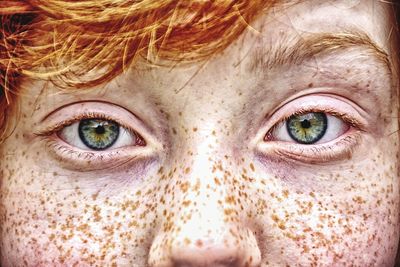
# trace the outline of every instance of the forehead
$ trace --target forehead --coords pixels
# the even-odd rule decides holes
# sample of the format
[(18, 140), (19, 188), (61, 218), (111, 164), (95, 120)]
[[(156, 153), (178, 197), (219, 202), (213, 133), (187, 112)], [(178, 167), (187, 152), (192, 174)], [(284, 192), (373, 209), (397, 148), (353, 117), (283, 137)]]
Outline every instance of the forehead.
[[(290, 51), (303, 52), (302, 56), (311, 60), (307, 66), (317, 69), (320, 60), (313, 60), (318, 56), (310, 53), (313, 49), (309, 46), (318, 45), (318, 40), (313, 43), (308, 41), (318, 35), (325, 34), (325, 38), (336, 34), (351, 33), (353, 37), (343, 44), (337, 43), (327, 47), (326, 50), (336, 46), (330, 57), (331, 61), (336, 59), (333, 55), (346, 53), (350, 56), (351, 51), (345, 47), (351, 45), (355, 49), (365, 49), (357, 56), (370, 57), (374, 48), (384, 61), (385, 55), (392, 63), (391, 42), (390, 36), (392, 27), (390, 5), (377, 1), (324, 1), (293, 1), (284, 1), (267, 11), (252, 24), (239, 39), (219, 55), (200, 63), (182, 66), (179, 63), (170, 67), (145, 67), (139, 64), (133, 69), (121, 75), (111, 82), (105, 85), (98, 86), (92, 90), (69, 91), (61, 93), (62, 97), (47, 97), (55, 94), (60, 95), (60, 90), (51, 85), (41, 99), (51, 109), (77, 97), (88, 98), (99, 97), (121, 102), (125, 106), (131, 105), (130, 99), (154, 99), (162, 105), (169, 105), (172, 110), (182, 110), (192, 98), (197, 101), (203, 99), (204, 107), (209, 105), (209, 99), (214, 97), (225, 97), (224, 104), (230, 104), (227, 109), (243, 105), (237, 98), (245, 99), (261, 93), (266, 94), (253, 84), (258, 84), (261, 79), (272, 75), (284, 77), (288, 75), (287, 66), (278, 65), (268, 70), (267, 76), (260, 65), (256, 70), (250, 68), (261, 56), (265, 57), (261, 62), (270, 60), (279, 55), (275, 59), (289, 58), (292, 54), (284, 53)], [(290, 95), (294, 85), (281, 84)], [(147, 100), (136, 101), (136, 105), (141, 106), (146, 110)], [(304, 71), (300, 66), (296, 66), (298, 72)], [(359, 60), (358, 65), (365, 64)], [(352, 44), (357, 38), (359, 42)], [(282, 88), (281, 92), (286, 93)], [(299, 44), (303, 45), (296, 48)]]
[[(268, 62), (269, 71), (276, 69), (282, 70), (283, 65), (299, 65), (302, 61), (315, 59), (319, 54), (340, 54), (349, 50), (362, 50), (362, 55), (372, 57), (391, 68), (394, 63), (392, 50), (393, 40), (392, 36), (393, 24), (391, 13), (391, 5), (372, 0), (370, 1), (331, 1), (327, 2), (315, 1), (298, 1), (294, 3), (283, 2), (269, 10), (250, 26), (241, 37), (221, 54), (194, 66), (187, 68), (176, 65), (172, 68), (165, 70), (159, 68), (150, 70), (149, 73), (164, 73), (158, 77), (167, 77), (176, 81), (182, 78), (179, 88), (174, 88), (174, 92), (178, 92), (189, 83), (195, 82), (197, 77), (204, 75), (219, 76), (223, 73), (230, 73), (229, 78), (234, 79), (240, 79), (243, 74), (253, 74), (266, 66), (262, 66), (256, 61)], [(217, 72), (211, 71), (213, 67), (219, 70)]]

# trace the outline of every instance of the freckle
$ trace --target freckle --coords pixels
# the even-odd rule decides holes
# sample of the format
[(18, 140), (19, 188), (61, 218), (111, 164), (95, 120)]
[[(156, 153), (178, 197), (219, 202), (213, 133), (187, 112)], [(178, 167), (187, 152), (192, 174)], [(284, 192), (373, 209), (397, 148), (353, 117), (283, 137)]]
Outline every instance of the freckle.
[(92, 199), (95, 201), (97, 198), (99, 194), (99, 192), (98, 192), (94, 194), (92, 194)]
[(193, 130), (195, 132), (197, 132), (198, 128), (196, 127), (194, 127)]
[(203, 242), (201, 240), (197, 240), (196, 243), (197, 248), (198, 247), (202, 247), (203, 246)]
[(189, 200), (185, 201), (183, 201), (182, 204), (185, 208), (186, 207), (190, 205), (191, 203), (191, 201)]
[(189, 183), (187, 182), (183, 183), (180, 185), (181, 190), (185, 193), (186, 193), (189, 188)]
[(188, 238), (185, 238), (184, 241), (185, 245), (189, 245), (191, 242), (192, 241)]
[(286, 198), (288, 198), (289, 194), (289, 191), (287, 190), (283, 190), (283, 196)]
[(225, 202), (229, 204), (235, 204), (236, 203), (235, 198), (234, 196), (228, 196), (225, 198)]
[(185, 174), (188, 174), (190, 171), (190, 167), (187, 167), (184, 171)]
[(314, 86), (313, 83), (309, 83), (308, 86), (308, 88), (312, 88)]
[(271, 217), (273, 221), (277, 223), (278, 221), (279, 223), (279, 217), (275, 214), (274, 213)]
[(255, 171), (255, 167), (254, 167), (253, 163), (250, 163), (250, 169), (254, 172)]
[(49, 240), (52, 241), (54, 240), (55, 236), (55, 234), (53, 233), (49, 236)]
[(172, 128), (173, 134), (176, 135), (177, 133), (176, 129), (174, 128)]
[(234, 211), (236, 210), (231, 209), (224, 209), (224, 214), (228, 216), (236, 212)]

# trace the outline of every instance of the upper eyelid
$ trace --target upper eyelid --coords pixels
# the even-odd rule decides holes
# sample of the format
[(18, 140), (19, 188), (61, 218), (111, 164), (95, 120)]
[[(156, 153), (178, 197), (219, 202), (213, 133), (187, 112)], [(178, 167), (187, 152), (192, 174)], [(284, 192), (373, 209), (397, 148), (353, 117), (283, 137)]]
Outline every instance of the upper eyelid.
[(47, 133), (45, 132), (56, 132), (61, 130), (66, 127), (73, 125), (74, 123), (78, 123), (80, 120), (87, 119), (94, 119), (107, 120), (114, 121), (120, 125), (121, 126), (131, 131), (138, 132), (138, 131), (131, 126), (129, 126), (124, 122), (118, 118), (114, 118), (103, 113), (88, 112), (86, 113), (80, 113), (69, 118), (67, 120), (61, 121), (53, 125), (52, 125), (42, 132), (40, 133), (45, 134)]
[(269, 131), (271, 131), (275, 128), (282, 123), (286, 122), (290, 117), (298, 115), (301, 115), (314, 112), (322, 112), (339, 118), (350, 124), (351, 126), (360, 128), (361, 131), (363, 127), (363, 125), (359, 123), (346, 113), (335, 110), (331, 108), (316, 108), (310, 107), (312, 108), (302, 108), (291, 114), (286, 115), (277, 121), (274, 125)]
[(52, 111), (43, 116), (43, 118), (41, 118), (39, 122), (43, 122), (44, 121), (61, 110), (72, 106), (86, 104), (84, 105), (93, 104), (104, 105), (113, 106), (120, 109), (124, 110), (127, 112), (131, 113), (131, 112), (122, 106), (118, 105), (119, 104), (110, 103), (106, 101), (100, 100), (81, 100), (83, 101), (78, 101), (62, 105), (63, 106), (58, 107)]
[(72, 124), (84, 118), (96, 118), (112, 120), (126, 128), (139, 133), (143, 136), (143, 133), (154, 135), (154, 131), (149, 127), (139, 118), (131, 112), (120, 106), (102, 101), (83, 101), (79, 102), (76, 102), (61, 106), (45, 116), (41, 119), (36, 132), (41, 133), (39, 132), (54, 131)]
[(32, 131), (34, 136), (43, 137), (49, 136), (55, 134), (58, 126), (58, 129), (65, 127), (69, 122), (70, 126), (74, 121), (79, 122), (78, 117), (89, 113), (93, 115), (92, 117), (98, 118), (99, 116), (116, 122), (129, 131), (133, 132), (143, 139), (146, 143), (146, 147), (150, 147), (155, 150), (163, 150), (165, 141), (163, 134), (151, 127), (131, 112), (123, 107), (102, 101), (82, 101), (69, 104), (56, 109), (42, 119), (42, 123), (36, 123)]
[[(261, 139), (263, 144), (267, 135), (283, 120), (291, 116), (302, 107), (310, 111), (312, 110), (325, 111), (330, 109), (332, 114), (334, 110), (337, 115), (340, 111), (344, 115), (346, 115), (349, 121), (353, 120), (358, 123), (356, 128), (362, 132), (372, 132), (370, 127), (373, 118), (358, 105), (345, 97), (339, 95), (322, 92), (318, 92), (299, 95), (297, 95), (280, 104), (266, 115), (260, 123), (257, 128), (258, 129), (253, 138), (250, 145), (253, 147), (258, 147)], [(338, 103), (343, 103), (339, 107)]]
[[(272, 112), (266, 118), (266, 126), (269, 125), (269, 130), (275, 125), (288, 119), (292, 116), (302, 114), (309, 112), (325, 112), (331, 115), (341, 117), (354, 126), (365, 129), (369, 121), (365, 118), (368, 114), (353, 102), (341, 97), (339, 98), (335, 98), (338, 96), (325, 94), (316, 94), (314, 95), (306, 95), (298, 97), (281, 105)], [(288, 106), (296, 106), (291, 113), (288, 110)], [(341, 103), (343, 107), (339, 108), (332, 103), (333, 101), (337, 104)], [(351, 111), (353, 111), (354, 115), (350, 115)], [(324, 101), (324, 103), (320, 102)]]

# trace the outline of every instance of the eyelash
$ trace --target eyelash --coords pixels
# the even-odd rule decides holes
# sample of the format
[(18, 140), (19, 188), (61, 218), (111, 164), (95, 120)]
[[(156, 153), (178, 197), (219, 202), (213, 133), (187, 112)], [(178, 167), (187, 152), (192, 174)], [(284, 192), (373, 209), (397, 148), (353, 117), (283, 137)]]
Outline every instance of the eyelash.
[(310, 108), (305, 107), (298, 109), (294, 112), (280, 118), (268, 131), (265, 135), (263, 140), (265, 145), (270, 145), (267, 143), (277, 141), (273, 138), (272, 134), (275, 130), (293, 116), (316, 112), (322, 112), (339, 118), (345, 123), (349, 124), (349, 129), (342, 135), (326, 143), (314, 144), (307, 144), (307, 145), (282, 141), (278, 141), (279, 145), (272, 151), (284, 158), (287, 158), (308, 163), (327, 162), (334, 160), (350, 157), (353, 153), (355, 147), (359, 145), (361, 137), (361, 133), (365, 131), (365, 126), (359, 121), (352, 116), (332, 108), (320, 107), (312, 107)]
[[(325, 161), (329, 161), (342, 155), (346, 155), (350, 156), (355, 146), (359, 143), (360, 133), (364, 131), (364, 125), (353, 117), (345, 113), (337, 111), (336, 109), (323, 107), (313, 107), (309, 108), (301, 108), (292, 113), (286, 115), (277, 120), (264, 136), (264, 142), (273, 141), (272, 134), (276, 128), (293, 116), (314, 112), (321, 112), (335, 116), (341, 119), (350, 126), (350, 129), (340, 137), (326, 143), (320, 144), (305, 145), (294, 143), (285, 144), (286, 149), (276, 149), (275, 153), (289, 157), (295, 158), (304, 157), (311, 161), (317, 157), (323, 158)], [(123, 149), (119, 149), (106, 151), (82, 151), (62, 141), (62, 144), (59, 137), (47, 139), (49, 147), (56, 151), (56, 154), (60, 157), (65, 156), (92, 161), (105, 161), (111, 158), (117, 158), (123, 153)], [(131, 133), (141, 139), (146, 145), (146, 142), (142, 136), (129, 126), (122, 121), (111, 117), (103, 113), (93, 112), (86, 112), (74, 116), (71, 118), (58, 123), (36, 134), (36, 135), (50, 137), (64, 128), (83, 119), (94, 119), (94, 118), (114, 121)], [(342, 148), (340, 155), (333, 155), (333, 150), (341, 146)], [(357, 130), (352, 132), (351, 129)], [(348, 133), (349, 131), (353, 133)]]
[[(114, 121), (131, 133), (135, 138), (139, 138), (143, 143), (140, 147), (146, 147), (146, 141), (138, 132), (130, 127), (122, 121), (111, 117), (103, 113), (97, 112), (83, 112), (85, 113), (78, 114), (67, 120), (62, 121), (43, 130), (35, 134), (36, 136), (45, 137), (44, 139), (54, 156), (63, 162), (66, 161), (71, 163), (71, 168), (79, 168), (78, 165), (86, 163), (94, 165), (96, 169), (100, 169), (124, 165), (129, 162), (135, 161), (138, 155), (133, 152), (129, 152), (127, 147), (121, 147), (117, 149), (113, 149), (102, 151), (89, 151), (82, 150), (71, 145), (62, 140), (61, 138), (55, 135), (64, 128), (72, 125), (72, 124), (84, 119), (98, 119)], [(112, 158), (112, 166), (100, 165), (106, 162), (110, 162)], [(90, 166), (85, 166), (86, 169), (90, 169)]]
[(108, 120), (116, 122), (121, 126), (123, 127), (132, 133), (136, 134), (136, 135), (140, 136), (136, 131), (122, 121), (119, 120), (106, 115), (106, 114), (102, 113), (90, 112), (86, 112), (78, 115), (75, 115), (71, 118), (58, 123), (48, 128), (47, 128), (36, 135), (45, 136), (49, 136), (61, 130), (65, 127), (67, 127), (81, 120), (86, 119), (97, 119)]
[(273, 127), (269, 130), (264, 139), (266, 141), (272, 141), (274, 140), (267, 139), (267, 136), (273, 132), (278, 127), (283, 123), (284, 123), (292, 117), (294, 116), (303, 115), (308, 113), (319, 112), (328, 114), (337, 117), (341, 119), (346, 123), (347, 123), (352, 127), (361, 130), (363, 129), (363, 125), (351, 116), (345, 113), (339, 112), (336, 110), (329, 108), (300, 108), (295, 112), (290, 114), (283, 117), (275, 123)]

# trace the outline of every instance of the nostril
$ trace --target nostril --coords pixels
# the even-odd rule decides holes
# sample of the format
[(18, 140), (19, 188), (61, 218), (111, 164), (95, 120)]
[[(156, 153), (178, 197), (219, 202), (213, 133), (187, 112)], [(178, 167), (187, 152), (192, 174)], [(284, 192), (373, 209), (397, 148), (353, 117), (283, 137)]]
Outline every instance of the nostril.
[(245, 255), (237, 248), (230, 248), (216, 245), (218, 246), (210, 246), (204, 249), (191, 248), (187, 247), (183, 248), (180, 248), (173, 253), (171, 258), (173, 263), (173, 267), (201, 267), (205, 266), (210, 267), (242, 267), (243, 265)]
[[(205, 261), (204, 263), (196, 263), (185, 261), (175, 261), (174, 267), (240, 267), (240, 262), (238, 261), (240, 260), (235, 257), (229, 257), (229, 258), (222, 260), (221, 260), (210, 262)], [(205, 258), (207, 258), (207, 255), (205, 255)]]

